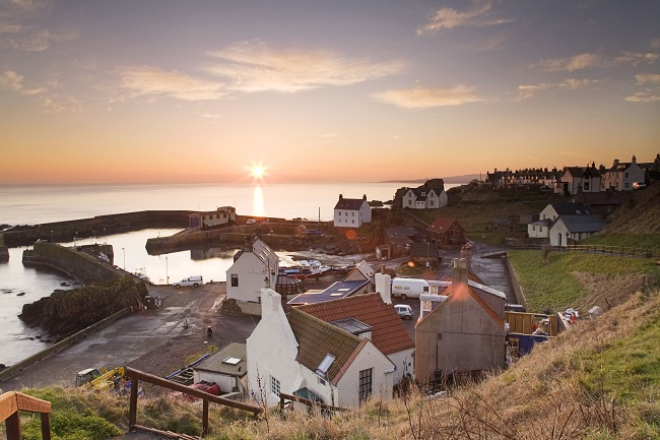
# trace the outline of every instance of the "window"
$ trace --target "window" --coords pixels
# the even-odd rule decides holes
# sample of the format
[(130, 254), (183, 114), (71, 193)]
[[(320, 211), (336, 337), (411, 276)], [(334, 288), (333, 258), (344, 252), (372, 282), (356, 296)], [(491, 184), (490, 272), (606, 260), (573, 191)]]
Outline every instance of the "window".
[(535, 231), (535, 227), (536, 226), (532, 225), (532, 231)]
[(368, 370), (363, 370), (359, 372), (359, 399), (361, 403), (370, 397), (372, 393), (372, 373), (373, 369), (366, 369)]
[(272, 376), (270, 376), (271, 393), (279, 397), (280, 393), (281, 386), (280, 381), (275, 378)]
[(629, 173), (627, 172), (625, 172), (625, 178), (628, 178), (629, 177)]
[(238, 274), (231, 274), (231, 286), (234, 287), (239, 287), (239, 283)]

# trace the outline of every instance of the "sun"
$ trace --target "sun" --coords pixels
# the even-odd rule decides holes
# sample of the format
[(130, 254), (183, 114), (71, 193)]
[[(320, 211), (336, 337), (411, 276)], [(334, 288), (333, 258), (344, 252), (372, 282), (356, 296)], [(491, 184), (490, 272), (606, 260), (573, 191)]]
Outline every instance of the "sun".
[(267, 166), (260, 162), (258, 163), (252, 163), (250, 167), (248, 168), (250, 176), (255, 180), (263, 180), (267, 174)]

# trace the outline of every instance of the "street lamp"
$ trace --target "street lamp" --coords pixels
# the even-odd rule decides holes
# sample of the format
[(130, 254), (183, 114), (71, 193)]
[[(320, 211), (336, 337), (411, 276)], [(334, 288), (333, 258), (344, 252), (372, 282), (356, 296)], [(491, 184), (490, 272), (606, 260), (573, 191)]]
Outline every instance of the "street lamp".
[(51, 243), (55, 242), (54, 241), (54, 232), (51, 228)]
[(122, 247), (123, 257), (123, 268), (124, 272), (126, 270), (125, 267), (125, 248)]
[(168, 264), (168, 258), (167, 256), (165, 257), (166, 263), (166, 285), (169, 285), (169, 281)]

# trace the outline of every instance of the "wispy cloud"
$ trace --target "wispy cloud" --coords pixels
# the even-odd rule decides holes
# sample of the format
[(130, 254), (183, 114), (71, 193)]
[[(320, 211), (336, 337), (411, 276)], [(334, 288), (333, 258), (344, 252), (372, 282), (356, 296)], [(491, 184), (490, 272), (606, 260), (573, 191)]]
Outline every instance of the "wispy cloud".
[(602, 64), (602, 57), (596, 54), (584, 53), (572, 57), (564, 58), (540, 60), (534, 67), (540, 70), (547, 71), (570, 71), (568, 72), (599, 66)]
[(624, 98), (627, 102), (644, 103), (651, 103), (660, 102), (660, 74), (639, 74), (634, 77), (637, 85), (646, 87), (644, 90), (637, 92)]
[(211, 56), (219, 61), (207, 66), (206, 71), (227, 79), (230, 89), (245, 92), (254, 92), (271, 91), (291, 93), (327, 86), (345, 86), (395, 74), (403, 69), (405, 63), (398, 61), (376, 63), (364, 58), (347, 58), (331, 52), (306, 50), (275, 50), (258, 41), (253, 41), (232, 46), (225, 50), (210, 52)]
[(660, 84), (660, 74), (640, 74), (635, 76), (636, 82), (637, 84), (642, 85), (647, 83), (654, 84)]
[(407, 109), (417, 109), (450, 106), (457, 106), (470, 103), (480, 102), (484, 100), (473, 93), (474, 88), (466, 85), (456, 85), (456, 86), (445, 88), (422, 88), (422, 87), (410, 89), (390, 90), (378, 93), (373, 96), (381, 101)]
[(430, 21), (417, 29), (417, 35), (436, 32), (442, 29), (450, 29), (463, 26), (492, 26), (506, 23), (512, 21), (511, 19), (503, 19), (495, 17), (491, 14), (492, 2), (486, 2), (472, 1), (473, 7), (467, 11), (460, 11), (450, 8), (441, 8), (436, 11)]
[(120, 71), (123, 87), (138, 96), (143, 95), (149, 95), (153, 96), (162, 95), (178, 99), (190, 101), (207, 100), (215, 100), (227, 94), (223, 84), (215, 81), (210, 81), (190, 76), (176, 71), (168, 72), (154, 67), (142, 66), (140, 67), (125, 68)]
[(220, 114), (202, 113), (200, 116), (200, 117), (208, 119), (221, 119), (224, 117)]
[(0, 88), (9, 90), (25, 95), (30, 96), (37, 95), (46, 91), (46, 89), (42, 88), (34, 88), (26, 87), (23, 82), (24, 78), (23, 76), (12, 70), (6, 70), (0, 74)]
[(644, 64), (653, 64), (659, 59), (659, 54), (652, 52), (645, 53), (627, 52), (621, 52), (618, 56), (610, 58), (591, 53), (585, 53), (565, 58), (547, 59), (543, 59), (530, 67), (538, 70), (551, 72), (566, 71), (570, 72), (590, 68), (629, 67)]
[(518, 87), (519, 93), (517, 100), (525, 100), (530, 98), (540, 92), (562, 90), (574, 90), (586, 88), (596, 83), (598, 80), (584, 79), (576, 79), (570, 78), (561, 82), (547, 83), (543, 83), (532, 85), (521, 85)]

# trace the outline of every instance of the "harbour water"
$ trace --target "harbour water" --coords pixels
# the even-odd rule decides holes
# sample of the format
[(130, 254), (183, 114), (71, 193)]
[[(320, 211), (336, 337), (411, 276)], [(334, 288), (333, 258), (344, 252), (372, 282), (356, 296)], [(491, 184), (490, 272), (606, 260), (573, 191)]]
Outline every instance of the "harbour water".
[[(333, 219), (333, 209), (341, 192), (345, 197), (360, 198), (365, 193), (368, 199), (386, 201), (392, 199), (397, 188), (408, 185), (398, 183), (339, 183), (333, 184), (223, 185), (101, 185), (79, 186), (0, 186), (0, 225), (35, 224), (92, 217), (100, 215), (147, 210), (214, 210), (217, 206), (234, 205), (239, 215), (282, 217), (289, 219), (298, 217), (325, 221)], [(57, 273), (22, 266), (21, 258), (24, 248), (10, 249), (10, 262), (0, 264), (0, 348), (0, 364), (11, 365), (43, 349), (49, 342), (41, 330), (28, 328), (18, 318), (24, 304), (33, 302), (52, 293), (56, 289), (67, 289), (75, 286), (75, 282)], [(155, 284), (173, 283), (189, 275), (202, 275), (205, 281), (225, 281), (225, 271), (231, 266), (236, 249), (200, 249), (153, 256), (146, 254), (145, 245), (147, 238), (172, 235), (179, 230), (149, 229), (125, 234), (102, 236), (79, 240), (78, 244), (107, 243), (114, 247), (114, 264), (131, 272), (145, 273)]]

